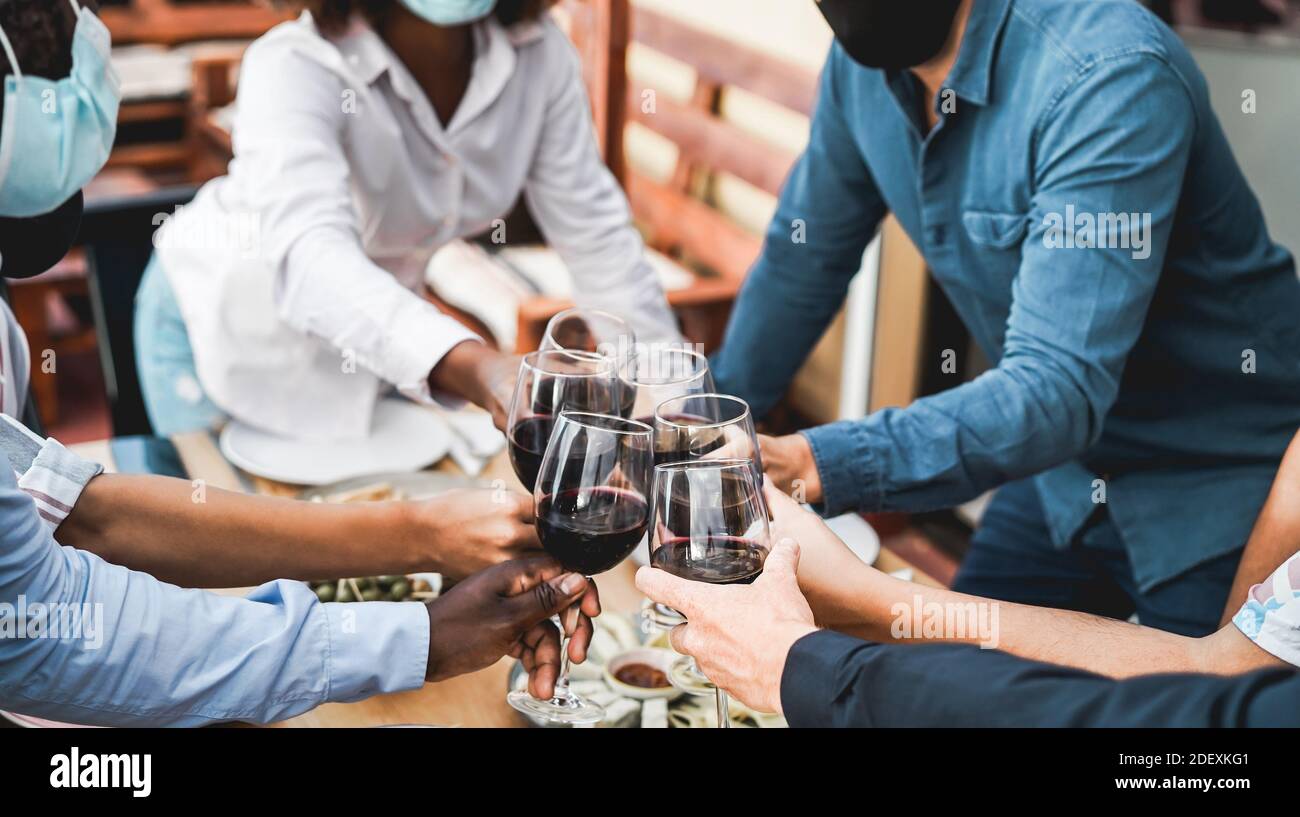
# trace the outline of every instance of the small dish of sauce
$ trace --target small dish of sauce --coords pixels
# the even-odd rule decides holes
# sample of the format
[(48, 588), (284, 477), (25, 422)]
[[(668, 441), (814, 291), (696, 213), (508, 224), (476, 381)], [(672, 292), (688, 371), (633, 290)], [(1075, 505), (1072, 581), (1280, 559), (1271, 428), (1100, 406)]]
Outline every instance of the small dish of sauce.
[(669, 687), (670, 683), (666, 674), (661, 670), (644, 663), (635, 662), (626, 664), (618, 668), (614, 675), (619, 682), (632, 686), (647, 689), (660, 689)]

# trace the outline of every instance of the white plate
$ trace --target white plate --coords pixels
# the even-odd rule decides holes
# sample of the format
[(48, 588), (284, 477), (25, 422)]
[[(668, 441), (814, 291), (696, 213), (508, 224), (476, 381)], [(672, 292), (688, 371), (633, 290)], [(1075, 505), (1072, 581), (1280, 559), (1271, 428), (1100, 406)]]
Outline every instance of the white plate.
[(403, 399), (383, 399), (375, 408), (370, 436), (364, 439), (332, 442), (307, 441), (284, 438), (232, 420), (220, 435), (220, 451), (232, 464), (252, 474), (276, 481), (302, 485), (322, 485), (356, 477), (389, 472), (417, 471), (439, 460), (448, 452), (451, 433), (446, 424), (434, 411)]
[(849, 549), (867, 565), (873, 565), (880, 554), (881, 544), (879, 536), (872, 526), (857, 513), (849, 513), (825, 520), (828, 527), (845, 542)]

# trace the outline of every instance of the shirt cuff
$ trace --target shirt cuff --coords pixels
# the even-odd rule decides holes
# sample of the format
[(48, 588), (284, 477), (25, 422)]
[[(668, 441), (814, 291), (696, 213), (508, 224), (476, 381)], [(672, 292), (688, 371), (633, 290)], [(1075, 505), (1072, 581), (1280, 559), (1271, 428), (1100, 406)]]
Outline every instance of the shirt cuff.
[(89, 481), (103, 472), (102, 466), (73, 454), (54, 439), (46, 439), (42, 444), (30, 466), (18, 479), (18, 487), (33, 498), (44, 526), (53, 534), (72, 511)]
[(810, 445), (821, 482), (822, 502), (814, 506), (818, 512), (827, 517), (836, 516), (849, 511), (873, 512), (880, 509), (882, 502), (882, 489), (877, 458), (867, 439), (867, 433), (861, 421), (848, 420), (822, 425), (800, 432)]
[(441, 392), (435, 395), (429, 385), (429, 375), (446, 354), (465, 341), (483, 342), (479, 336), (453, 319), (437, 311), (435, 307), (429, 305), (427, 310), (421, 310), (412, 318), (397, 321), (390, 329), (387, 346), (390, 356), (389, 369), (396, 374), (392, 382), (402, 394), (415, 401), (426, 403), (437, 402), (452, 410), (463, 406), (464, 400)]
[[(844, 667), (858, 650), (873, 649), (877, 645), (829, 630), (820, 630), (798, 639), (788, 654), (781, 678), (781, 698), (783, 714), (790, 726), (820, 728), (835, 726), (839, 700), (849, 688), (853, 680), (844, 678)], [(868, 726), (872, 724), (855, 722), (853, 726)], [(862, 716), (861, 712), (855, 710), (855, 715)]]
[(430, 640), (429, 614), (424, 604), (411, 602), (324, 603), (328, 629), (328, 662), (329, 683), (327, 701), (350, 702), (379, 694), (420, 688), (425, 681)]

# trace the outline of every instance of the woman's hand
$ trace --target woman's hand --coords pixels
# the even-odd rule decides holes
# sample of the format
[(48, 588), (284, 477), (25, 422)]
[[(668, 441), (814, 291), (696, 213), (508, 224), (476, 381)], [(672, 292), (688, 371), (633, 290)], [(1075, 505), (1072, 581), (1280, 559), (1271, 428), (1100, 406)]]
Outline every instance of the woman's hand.
[(406, 534), (425, 545), (431, 567), (457, 580), (502, 562), (537, 553), (541, 548), (534, 525), (533, 500), (528, 495), (497, 489), (467, 489), (449, 492), (421, 502), (407, 503)]
[(814, 503), (821, 502), (823, 491), (820, 477), (810, 444), (801, 433), (776, 437), (758, 435), (764, 471), (779, 489), (800, 497), (801, 502)]
[(569, 643), (569, 657), (575, 662), (583, 662), (593, 631), (590, 619), (601, 612), (595, 584), (577, 573), (568, 573), (551, 557), (541, 556), (505, 563), (475, 574), (427, 605), (431, 629), (426, 675), (428, 681), (437, 681), (486, 668), (505, 655), (519, 659), (529, 674), (529, 692), (539, 699), (550, 698), (561, 664), (559, 633), (548, 619), (575, 605), (582, 611)]
[(431, 389), (445, 391), (468, 400), (489, 412), (497, 428), (504, 432), (506, 428), (508, 407), (518, 372), (519, 360), (517, 356), (504, 354), (480, 342), (466, 341), (452, 348), (435, 366), (429, 377)]
[(675, 650), (694, 657), (702, 673), (751, 708), (769, 712), (781, 712), (781, 679), (789, 650), (799, 639), (815, 630), (812, 611), (798, 588), (797, 575), (800, 559), (799, 545), (788, 539), (780, 542), (767, 558), (762, 575), (750, 585), (714, 585), (682, 579), (657, 568), (641, 567), (636, 576), (637, 587), (652, 599), (681, 612), (689, 622), (674, 628), (669, 637)]

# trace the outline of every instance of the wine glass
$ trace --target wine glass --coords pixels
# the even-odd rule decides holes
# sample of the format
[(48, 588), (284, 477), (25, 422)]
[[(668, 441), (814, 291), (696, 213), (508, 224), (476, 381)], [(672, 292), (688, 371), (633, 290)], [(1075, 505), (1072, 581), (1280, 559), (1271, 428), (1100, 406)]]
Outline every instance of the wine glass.
[(716, 391), (706, 356), (696, 351), (675, 346), (653, 346), (640, 350), (622, 364), (619, 373), (620, 395), (620, 411), (623, 416), (635, 418), (652, 426), (656, 407), (669, 398)]
[(619, 365), (634, 354), (636, 346), (636, 335), (628, 323), (614, 314), (602, 310), (582, 308), (570, 308), (558, 313), (548, 322), (539, 348), (543, 350), (569, 349), (597, 353), (614, 360)]
[(533, 491), (544, 453), (551, 436), (557, 414), (566, 409), (614, 413), (617, 389), (614, 361), (594, 353), (568, 350), (549, 350), (529, 353), (522, 359), (507, 419), (507, 435), (511, 462), (517, 476), (529, 492)]
[[(644, 538), (651, 518), (648, 499), (653, 466), (652, 429), (645, 424), (611, 415), (566, 410), (560, 414), (542, 462), (534, 493), (536, 526), (543, 548), (568, 570), (589, 576), (610, 570), (631, 554)], [(562, 626), (562, 668), (551, 700), (536, 700), (525, 689), (509, 693), (508, 702), (519, 711), (557, 723), (594, 723), (604, 718), (604, 708), (575, 694), (569, 686), (568, 643)]]
[[(770, 547), (769, 519), (761, 479), (757, 477), (751, 459), (718, 458), (685, 461), (656, 465), (653, 490), (654, 523), (650, 540), (650, 565), (689, 580), (720, 584), (750, 584), (760, 575)], [(727, 694), (715, 686), (719, 728), (730, 727)]]
[[(750, 459), (761, 486), (762, 468), (756, 430), (748, 404), (742, 398), (716, 393), (686, 395), (665, 400), (655, 410), (653, 421), (655, 432), (655, 460), (657, 464), (712, 458)], [(646, 632), (671, 629), (684, 621), (680, 613), (655, 601), (642, 610), (642, 626)], [(694, 672), (689, 679), (691, 688), (701, 689), (705, 679)]]

